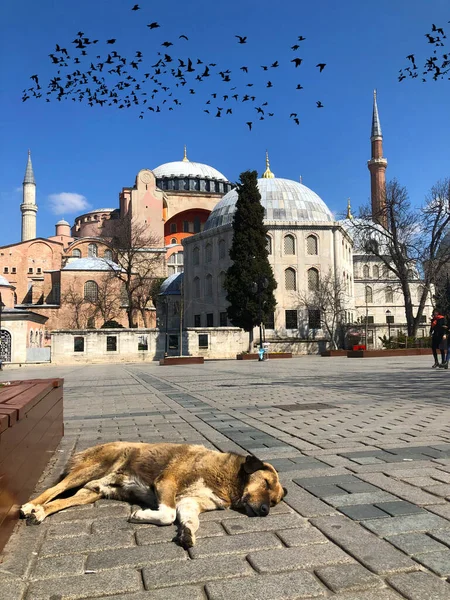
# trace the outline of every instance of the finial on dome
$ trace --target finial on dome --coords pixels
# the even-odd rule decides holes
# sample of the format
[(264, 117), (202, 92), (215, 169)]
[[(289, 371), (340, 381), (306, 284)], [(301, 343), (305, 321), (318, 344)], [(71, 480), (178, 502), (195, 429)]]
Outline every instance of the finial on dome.
[(182, 162), (189, 162), (189, 159), (187, 157), (187, 148), (185, 144), (184, 146), (184, 156), (182, 160), (184, 161)]
[(265, 178), (273, 178), (276, 176), (271, 172), (270, 167), (270, 165), (268, 151), (266, 151), (266, 170), (263, 174), (262, 177)]
[(346, 219), (352, 220), (353, 218), (353, 216), (351, 212), (351, 207), (350, 198), (348, 198), (347, 205), (347, 210)]
[(300, 175), (299, 180), (300, 184), (302, 184), (302, 175)]

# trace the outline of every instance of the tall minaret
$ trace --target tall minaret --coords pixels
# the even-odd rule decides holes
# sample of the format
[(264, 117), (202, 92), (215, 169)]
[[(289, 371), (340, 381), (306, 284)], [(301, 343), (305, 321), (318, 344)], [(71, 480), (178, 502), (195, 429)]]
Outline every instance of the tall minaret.
[(387, 220), (385, 196), (386, 192), (386, 180), (385, 173), (387, 165), (387, 160), (383, 156), (383, 140), (378, 111), (376, 90), (374, 90), (373, 97), (373, 115), (372, 120), (371, 143), (372, 157), (368, 162), (368, 166), (371, 176), (371, 193), (372, 215), (373, 220), (387, 228)]
[(36, 237), (36, 214), (38, 209), (36, 203), (36, 185), (32, 166), (30, 149), (28, 152), (28, 159), (23, 184), (23, 202), (20, 207), (22, 214), (22, 233), (21, 240), (25, 241), (37, 238)]

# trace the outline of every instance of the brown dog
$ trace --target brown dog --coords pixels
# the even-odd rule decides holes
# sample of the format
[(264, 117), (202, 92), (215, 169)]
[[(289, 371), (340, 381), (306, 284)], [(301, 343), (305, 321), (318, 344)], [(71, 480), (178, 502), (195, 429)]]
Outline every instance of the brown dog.
[[(21, 507), (21, 515), (27, 518), (27, 524), (39, 524), (49, 515), (69, 507), (92, 503), (102, 498), (139, 502), (151, 508), (136, 510), (130, 518), (130, 522), (149, 523), (168, 526), (178, 520), (179, 527), (178, 542), (185, 548), (193, 546), (201, 512), (227, 508), (244, 509), (249, 516), (267, 516), (270, 509), (281, 501), (287, 492), (280, 484), (277, 472), (270, 464), (262, 462), (255, 457), (212, 451), (200, 445), (174, 444), (155, 444), (115, 442), (93, 447), (77, 454), (71, 459), (62, 481)], [(80, 488), (72, 497), (53, 500), (68, 489)]]

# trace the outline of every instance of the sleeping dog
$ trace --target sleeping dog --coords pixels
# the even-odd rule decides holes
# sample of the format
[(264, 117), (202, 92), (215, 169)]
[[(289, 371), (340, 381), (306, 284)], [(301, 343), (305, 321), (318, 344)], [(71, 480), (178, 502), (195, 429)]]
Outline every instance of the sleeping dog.
[[(288, 491), (280, 485), (278, 474), (273, 466), (254, 457), (213, 451), (199, 445), (160, 443), (155, 444), (114, 442), (93, 447), (77, 454), (71, 459), (61, 481), (21, 507), (21, 515), (27, 519), (27, 524), (39, 524), (49, 515), (69, 507), (93, 503), (101, 498), (138, 502), (146, 507), (135, 511), (130, 518), (130, 522), (168, 525), (178, 521), (179, 529), (177, 541), (187, 549), (195, 544), (195, 534), (199, 526), (199, 514), (206, 511), (229, 508), (244, 510), (248, 516), (268, 516), (270, 509), (281, 501)], [(69, 489), (78, 489), (72, 496), (62, 499), (54, 499)]]

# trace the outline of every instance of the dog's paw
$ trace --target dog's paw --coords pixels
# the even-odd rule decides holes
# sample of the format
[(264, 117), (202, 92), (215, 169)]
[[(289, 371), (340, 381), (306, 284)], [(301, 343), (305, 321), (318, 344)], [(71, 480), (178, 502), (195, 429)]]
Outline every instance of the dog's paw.
[(31, 515), (35, 508), (36, 508), (34, 504), (30, 503), (25, 503), (27, 504), (23, 504), (20, 508), (20, 515), (22, 518), (26, 518)]
[(26, 524), (29, 525), (39, 525), (45, 518), (45, 512), (44, 507), (39, 505), (34, 508), (33, 512), (26, 517)]
[(195, 545), (195, 536), (189, 528), (184, 528), (179, 534), (176, 540), (179, 544), (182, 547), (187, 550)]
[(141, 523), (146, 521), (146, 520), (143, 515), (143, 511), (141, 509), (137, 509), (139, 510), (134, 511), (128, 519), (128, 522), (133, 523)]

